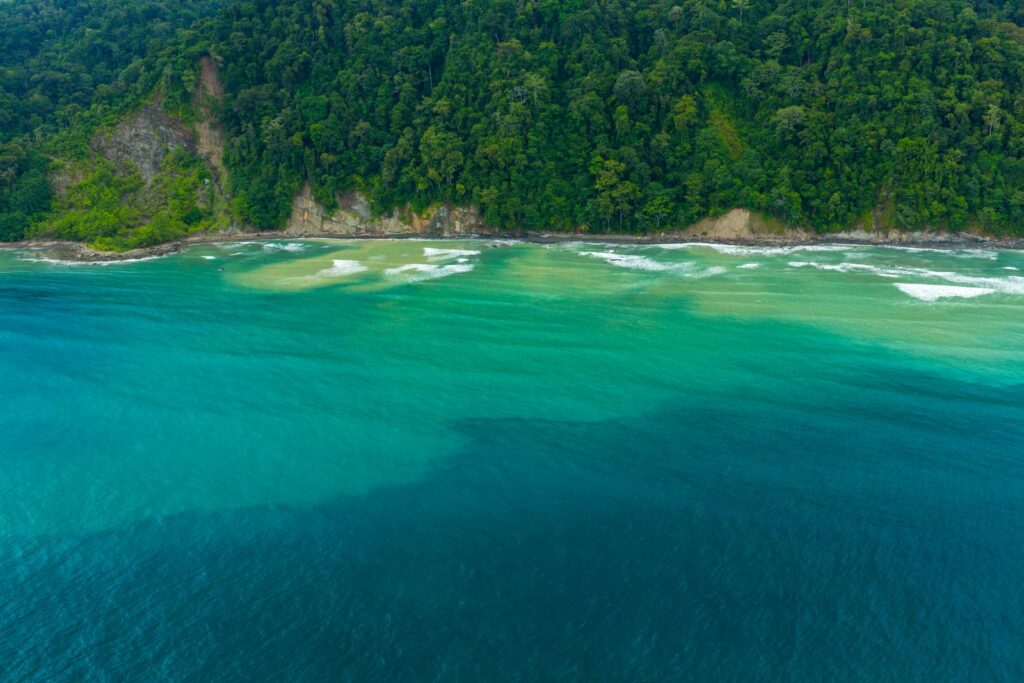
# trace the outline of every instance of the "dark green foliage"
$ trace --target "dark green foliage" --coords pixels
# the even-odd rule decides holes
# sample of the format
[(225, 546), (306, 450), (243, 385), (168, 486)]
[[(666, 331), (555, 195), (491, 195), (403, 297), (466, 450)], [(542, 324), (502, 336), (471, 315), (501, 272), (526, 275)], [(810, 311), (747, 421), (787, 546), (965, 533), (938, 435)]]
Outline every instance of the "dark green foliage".
[(1024, 28), (1017, 4), (958, 0), (885, 0), (794, 2), (725, 2), (636, 0), (590, 3), (551, 0), (527, 4), (488, 0), (262, 1), (234, 4), (214, 21), (212, 38), (229, 94), (223, 111), (232, 142), (226, 158), (245, 217), (264, 228), (279, 225), (288, 213), (288, 199), (307, 176), (325, 203), (340, 189), (361, 188), (382, 208), (445, 201), (479, 204), (488, 220), (504, 227), (629, 230), (674, 228), (740, 205), (823, 230), (849, 226), (878, 206), (892, 205), (890, 227), (1018, 229), (1024, 218)]
[(12, 143), (7, 145), (0, 144), (0, 240), (16, 240), (22, 237), (27, 226), (42, 215), (50, 206), (51, 192), (47, 177), (47, 167), (46, 160), (37, 154), (31, 152), (23, 145)]
[(96, 127), (137, 106), (156, 89), (160, 90), (166, 108), (174, 111), (186, 104), (196, 77), (186, 71), (195, 68), (196, 58), (187, 48), (193, 35), (186, 30), (199, 18), (216, 11), (223, 2), (204, 0), (34, 0), (22, 2), (0, 3), (0, 240), (18, 239), (50, 208), (51, 194), (46, 178), (46, 157), (81, 157), (87, 153), (87, 141)]
[[(0, 141), (30, 135), (47, 140), (55, 157), (82, 150), (92, 130), (156, 91), (166, 108), (186, 118), (200, 54), (213, 55), (227, 91), (221, 112), (235, 216), (261, 229), (282, 226), (295, 193), (308, 178), (317, 197), (330, 207), (338, 190), (361, 189), (379, 210), (444, 202), (477, 204), (491, 224), (517, 229), (666, 230), (742, 205), (796, 224), (832, 231), (874, 218), (883, 227), (1022, 231), (1024, 216), (1024, 7), (1008, 0), (617, 0), (599, 3), (576, 0), (229, 0), (210, 18), (212, 3), (159, 0), (42, 1), (0, 7)], [(177, 223), (156, 235), (181, 233)], [(5, 236), (18, 236), (8, 218)]]
[(168, 44), (187, 38), (187, 29), (200, 17), (214, 12), (224, 2), (205, 0), (33, 0), (0, 5), (0, 143), (22, 135), (50, 133), (68, 126), (77, 113), (97, 103), (114, 103), (130, 94), (132, 84), (147, 68), (139, 60), (152, 59)]

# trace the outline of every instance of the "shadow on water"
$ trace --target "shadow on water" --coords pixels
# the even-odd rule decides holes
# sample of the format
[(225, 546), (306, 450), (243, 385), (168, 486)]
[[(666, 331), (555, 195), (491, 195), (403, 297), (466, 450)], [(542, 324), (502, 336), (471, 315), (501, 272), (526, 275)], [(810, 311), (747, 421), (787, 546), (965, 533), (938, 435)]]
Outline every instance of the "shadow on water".
[[(470, 443), (461, 454), (419, 484), (373, 491), (310, 509), (275, 507), (206, 515), (182, 514), (87, 537), (56, 538), (0, 548), (0, 674), (4, 680), (432, 680), (459, 681), (538, 680), (911, 680), (1020, 679), (1024, 674), (1024, 616), (1019, 575), (1024, 558), (1024, 431), (1020, 419), (1024, 387), (1016, 386), (965, 402), (961, 412), (942, 411), (942, 429), (924, 419), (931, 406), (895, 405), (877, 413), (841, 417), (825, 413), (813, 423), (782, 410), (741, 409), (686, 400), (641, 419), (588, 422), (476, 418), (455, 424)], [(976, 389), (924, 374), (902, 378), (920, 388), (939, 381), (957, 395), (970, 397)]]

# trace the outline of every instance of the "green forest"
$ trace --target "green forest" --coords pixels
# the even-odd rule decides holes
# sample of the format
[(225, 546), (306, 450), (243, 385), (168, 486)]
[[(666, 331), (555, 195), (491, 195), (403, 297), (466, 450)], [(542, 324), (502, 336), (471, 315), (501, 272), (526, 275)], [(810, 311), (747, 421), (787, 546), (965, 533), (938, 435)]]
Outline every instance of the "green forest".
[(259, 230), (283, 227), (295, 194), (308, 179), (319, 201), (331, 208), (339, 191), (361, 190), (379, 212), (445, 203), (478, 206), (488, 224), (506, 229), (611, 232), (667, 231), (742, 206), (789, 224), (826, 232), (876, 222), (884, 228), (967, 230), (1004, 234), (1024, 233), (1024, 5), (1010, 0), (279, 0), (201, 2), (197, 0), (16, 0), (0, 5), (0, 239), (46, 236), (71, 237), (114, 248), (151, 243), (220, 224), (203, 192), (209, 179), (193, 158), (174, 158), (162, 192), (154, 192), (129, 215), (118, 215), (118, 199), (138, 184), (130, 169), (96, 167), (71, 190), (55, 190), (55, 170), (95, 154), (89, 141), (133, 111), (153, 101), (184, 122), (194, 121), (199, 58), (210, 56), (226, 91), (213, 110), (223, 128), (230, 220)]

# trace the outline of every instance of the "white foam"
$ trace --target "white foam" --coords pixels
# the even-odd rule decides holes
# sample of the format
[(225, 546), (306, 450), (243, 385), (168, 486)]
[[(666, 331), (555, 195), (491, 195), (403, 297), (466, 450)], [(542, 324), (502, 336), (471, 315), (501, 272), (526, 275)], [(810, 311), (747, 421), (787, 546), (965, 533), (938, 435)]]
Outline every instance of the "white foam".
[(1005, 270), (1015, 271), (1019, 271), (1019, 268), (1012, 266), (1003, 266), (1002, 269)]
[(693, 279), (700, 279), (725, 273), (728, 270), (724, 267), (718, 266), (714, 266), (701, 270), (697, 271), (687, 276)]
[(759, 263), (745, 263), (736, 267), (742, 269), (751, 270), (760, 268), (761, 264)]
[(621, 254), (613, 252), (578, 252), (579, 254), (601, 259), (608, 263), (619, 267), (652, 271), (664, 271), (684, 269), (693, 269), (693, 263), (673, 264), (660, 263), (644, 256), (637, 255)]
[(332, 266), (318, 271), (314, 276), (322, 278), (333, 278), (344, 277), (366, 271), (367, 267), (354, 260), (336, 259), (332, 261)]
[(665, 249), (678, 249), (698, 247), (709, 248), (725, 255), (759, 255), (766, 256), (791, 254), (797, 252), (824, 252), (845, 251), (858, 248), (858, 245), (802, 245), (780, 246), (763, 246), (716, 243), (689, 242), (687, 243), (675, 243), (659, 244), (655, 246)]
[(216, 257), (211, 255), (204, 255), (201, 257), (205, 260), (215, 260)]
[(46, 257), (19, 257), (18, 260), (25, 261), (46, 263), (54, 265), (65, 266), (69, 267), (76, 266), (108, 266), (135, 263), (154, 260), (170, 255), (170, 254), (155, 255), (130, 259), (119, 259), (87, 261), (69, 260)]
[(662, 249), (671, 250), (682, 249), (700, 246), (711, 246), (698, 243), (657, 243), (652, 245)]
[(662, 263), (644, 256), (611, 252), (584, 252), (577, 252), (582, 255), (598, 258), (612, 265), (624, 268), (656, 272), (670, 272), (688, 279), (699, 279), (721, 274), (727, 271), (725, 267), (715, 266), (703, 269), (698, 268), (695, 262)]
[(291, 242), (287, 243), (271, 242), (262, 243), (263, 249), (270, 250), (280, 250), (290, 252), (296, 252), (303, 251), (306, 247), (301, 243)]
[(957, 273), (949, 272), (947, 273), (935, 273), (934, 275), (947, 281), (959, 284), (977, 286), (990, 288), (1005, 294), (1024, 295), (1024, 277), (1016, 276), (998, 277), (1000, 278), (967, 276)]
[(963, 249), (953, 252), (953, 255), (959, 258), (979, 258), (991, 260), (996, 260), (998, 257), (998, 252), (981, 249)]
[(896, 287), (902, 292), (920, 300), (930, 302), (945, 298), (973, 298), (993, 293), (997, 290), (989, 288), (946, 285), (914, 284), (908, 283), (895, 283)]
[(424, 247), (424, 254), (430, 261), (439, 261), (453, 258), (474, 256), (480, 254), (480, 250), (460, 249), (444, 249), (438, 248)]
[(876, 245), (882, 248), (904, 251), (910, 253), (936, 253), (948, 255), (958, 258), (969, 259), (975, 258), (978, 259), (997, 260), (998, 256), (998, 252), (993, 250), (964, 248), (958, 249), (927, 247), (916, 247), (893, 245)]
[(226, 250), (246, 246), (262, 245), (261, 243), (256, 241), (226, 241), (222, 242), (217, 242), (209, 243), (209, 245), (215, 247)]
[(576, 251), (590, 247), (600, 247), (613, 248), (620, 245), (616, 243), (608, 242), (585, 241), (579, 240), (573, 240), (571, 241), (559, 242), (544, 244), (543, 247), (551, 249), (560, 249)]
[(400, 278), (407, 282), (419, 282), (472, 271), (474, 266), (468, 263), (457, 263), (444, 265), (432, 264), (411, 263), (399, 267), (387, 269), (384, 272), (387, 277), (394, 278)]
[(790, 253), (795, 252), (844, 252), (853, 249), (865, 248), (858, 245), (805, 245), (803, 246), (798, 246), (790, 247)]
[(831, 271), (844, 273), (858, 271), (870, 272), (882, 277), (899, 277), (898, 272), (891, 269), (887, 269), (863, 263), (847, 263), (831, 264), (802, 261), (791, 261), (786, 264), (795, 268), (804, 268), (809, 267), (821, 270)]
[(827, 264), (801, 261), (790, 261), (787, 265), (798, 268), (812, 267), (816, 269), (846, 273), (856, 271), (868, 272), (881, 277), (892, 279), (910, 277), (919, 277), (944, 280), (953, 284), (984, 288), (1005, 294), (1024, 295), (1024, 276), (993, 277), (973, 276), (950, 271), (936, 271), (923, 268), (896, 266), (888, 268), (858, 263)]
[(904, 251), (910, 253), (922, 253), (926, 252), (941, 253), (946, 253), (950, 250), (936, 248), (903, 246), (895, 245), (884, 245), (890, 249)]

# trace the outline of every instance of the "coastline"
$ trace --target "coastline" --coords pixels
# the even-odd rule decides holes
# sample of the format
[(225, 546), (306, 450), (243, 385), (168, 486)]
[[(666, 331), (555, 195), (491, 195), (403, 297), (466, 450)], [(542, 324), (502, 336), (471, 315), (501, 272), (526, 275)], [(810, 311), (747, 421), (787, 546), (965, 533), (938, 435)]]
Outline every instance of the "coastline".
[(869, 232), (853, 236), (848, 233), (808, 233), (773, 235), (733, 236), (695, 235), (691, 232), (667, 232), (643, 235), (607, 233), (590, 233), (582, 234), (533, 231), (516, 234), (487, 233), (437, 234), (414, 232), (360, 234), (325, 232), (292, 232), (283, 231), (268, 231), (204, 233), (165, 243), (122, 252), (112, 252), (96, 250), (80, 242), (61, 240), (27, 240), (0, 243), (0, 250), (53, 250), (64, 260), (85, 263), (117, 262), (153, 258), (175, 254), (197, 245), (249, 241), (311, 239), (365, 240), (423, 239), (443, 241), (499, 239), (526, 243), (547, 244), (578, 242), (631, 245), (684, 243), (783, 247), (832, 244), (837, 245), (920, 248), (947, 250), (966, 248), (984, 248), (1006, 250), (1024, 250), (1024, 237), (990, 237), (960, 233), (902, 232), (871, 239)]

